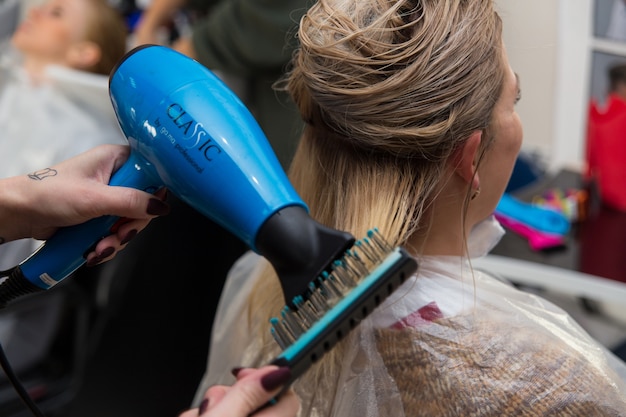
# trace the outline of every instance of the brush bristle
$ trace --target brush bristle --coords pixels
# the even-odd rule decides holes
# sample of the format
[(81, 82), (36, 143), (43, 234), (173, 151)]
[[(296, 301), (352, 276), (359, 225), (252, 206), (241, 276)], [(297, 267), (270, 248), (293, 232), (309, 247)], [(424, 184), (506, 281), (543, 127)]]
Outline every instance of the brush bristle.
[(367, 236), (355, 242), (352, 248), (346, 251), (340, 259), (335, 260), (329, 272), (324, 272), (309, 284), (309, 290), (305, 296), (294, 297), (293, 307), (285, 306), (280, 313), (280, 317), (273, 317), (270, 322), (272, 326), (271, 331), (275, 340), (283, 350), (292, 344), (340, 300), (347, 294), (366, 276), (377, 266), (381, 263), (393, 248), (381, 235), (376, 228), (369, 230)]

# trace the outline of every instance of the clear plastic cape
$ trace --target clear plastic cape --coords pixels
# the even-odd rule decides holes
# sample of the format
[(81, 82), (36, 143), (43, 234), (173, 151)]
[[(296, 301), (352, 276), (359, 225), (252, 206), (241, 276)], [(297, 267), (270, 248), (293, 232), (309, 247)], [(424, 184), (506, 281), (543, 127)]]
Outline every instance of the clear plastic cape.
[[(427, 257), (419, 259), (418, 274), (410, 278), (349, 335), (340, 369), (315, 386), (295, 383), (294, 388), (302, 400), (301, 416), (373, 417), (388, 416), (572, 416), (626, 416), (626, 364), (593, 339), (562, 309), (535, 295), (523, 292), (489, 274), (471, 268), (471, 259), (456, 257)], [(247, 318), (246, 301), (254, 284), (261, 261), (257, 255), (248, 252), (235, 264), (228, 277), (214, 323), (207, 371), (196, 394), (197, 402), (208, 387), (214, 384), (231, 384), (235, 381), (229, 371), (236, 366), (259, 366), (272, 358), (258, 358), (259, 342)], [(473, 257), (486, 254), (502, 236), (503, 229), (491, 218), (476, 227), (470, 238), (470, 252)]]

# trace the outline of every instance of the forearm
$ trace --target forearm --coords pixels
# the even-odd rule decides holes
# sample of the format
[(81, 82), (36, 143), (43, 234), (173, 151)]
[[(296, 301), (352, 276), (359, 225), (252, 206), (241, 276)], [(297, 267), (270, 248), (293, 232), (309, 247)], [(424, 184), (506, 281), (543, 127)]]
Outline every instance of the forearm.
[(26, 191), (28, 187), (28, 180), (26, 176), (18, 176), (0, 179), (0, 244), (10, 241), (28, 237), (30, 232), (28, 213), (30, 204), (28, 200), (29, 193)]

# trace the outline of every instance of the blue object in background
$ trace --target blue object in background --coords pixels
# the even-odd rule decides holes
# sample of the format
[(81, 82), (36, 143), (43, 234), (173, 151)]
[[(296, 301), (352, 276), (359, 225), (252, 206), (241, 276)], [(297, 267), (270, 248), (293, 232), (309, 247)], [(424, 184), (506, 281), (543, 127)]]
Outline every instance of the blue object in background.
[(505, 192), (498, 204), (496, 208), (496, 212), (515, 220), (537, 230), (548, 233), (563, 235), (569, 231), (570, 227), (570, 222), (564, 214), (551, 209), (537, 206), (517, 199), (509, 193)]

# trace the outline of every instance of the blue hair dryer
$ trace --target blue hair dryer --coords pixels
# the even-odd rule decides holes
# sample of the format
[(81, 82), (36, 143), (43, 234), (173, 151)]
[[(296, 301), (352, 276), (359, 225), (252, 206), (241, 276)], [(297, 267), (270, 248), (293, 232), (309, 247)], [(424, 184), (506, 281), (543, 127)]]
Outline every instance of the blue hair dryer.
[[(280, 278), (287, 304), (292, 305), (293, 298), (307, 291), (308, 284), (355, 242), (352, 235), (323, 226), (309, 217), (307, 206), (294, 190), (259, 125), (240, 99), (214, 74), (196, 61), (164, 46), (148, 45), (134, 48), (117, 65), (111, 74), (109, 84), (111, 100), (121, 128), (131, 147), (129, 159), (111, 178), (110, 185), (131, 187), (152, 192), (164, 187), (201, 213), (237, 236), (253, 250), (269, 260)], [(70, 275), (85, 262), (84, 255), (103, 237), (109, 234), (118, 217), (106, 216), (79, 225), (61, 229), (27, 259), (17, 266), (9, 278), (0, 285), (0, 308), (19, 296), (48, 289)]]

